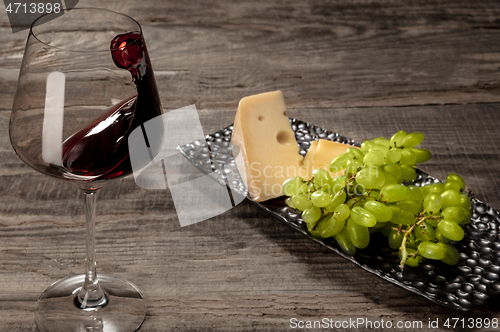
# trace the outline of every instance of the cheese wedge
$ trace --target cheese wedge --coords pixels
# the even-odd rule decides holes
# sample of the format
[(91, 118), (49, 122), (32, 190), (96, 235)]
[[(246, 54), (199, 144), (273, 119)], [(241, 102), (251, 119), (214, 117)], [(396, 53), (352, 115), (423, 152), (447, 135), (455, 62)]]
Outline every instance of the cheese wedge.
[[(304, 159), (304, 165), (308, 168), (309, 172), (309, 178), (311, 178), (314, 170), (318, 168), (322, 168), (329, 171), (329, 166), (332, 160), (338, 156), (346, 152), (347, 149), (354, 146), (347, 145), (337, 142), (333, 142), (328, 140), (319, 139), (319, 141), (313, 141)], [(344, 170), (337, 172), (329, 172), (333, 179), (340, 175), (343, 175), (345, 171)]]
[(259, 202), (282, 196), (282, 185), (289, 177), (300, 176), (306, 179), (310, 179), (314, 169), (321, 167), (328, 170), (330, 162), (337, 156), (345, 152), (350, 146), (325, 140), (313, 141), (305, 159), (299, 154), (299, 147), (287, 116), (285, 103), (281, 91), (275, 91), (246, 97), (240, 101), (233, 126), (233, 131), (231, 142), (239, 147), (239, 153), (235, 153), (235, 160), (238, 170), (251, 198)]
[(299, 148), (286, 113), (286, 108), (281, 91), (275, 91), (246, 97), (240, 100), (233, 128), (232, 142), (240, 147), (240, 152), (235, 159), (237, 166), (251, 198), (257, 201), (263, 201), (281, 196), (282, 192), (281, 188), (284, 181), (289, 178), (298, 175), (307, 178), (309, 173), (307, 168), (303, 167), (303, 158), (299, 153)]

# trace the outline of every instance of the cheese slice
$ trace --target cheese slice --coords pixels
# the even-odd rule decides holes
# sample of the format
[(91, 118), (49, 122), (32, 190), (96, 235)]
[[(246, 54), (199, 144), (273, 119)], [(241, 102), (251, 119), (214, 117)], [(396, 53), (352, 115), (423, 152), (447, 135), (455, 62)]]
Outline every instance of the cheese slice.
[(310, 179), (314, 169), (321, 167), (328, 170), (330, 162), (337, 156), (345, 152), (350, 146), (325, 140), (313, 141), (305, 159), (299, 154), (299, 147), (287, 116), (285, 103), (281, 91), (275, 91), (246, 97), (240, 101), (233, 126), (233, 131), (231, 142), (239, 147), (239, 153), (235, 153), (235, 160), (238, 170), (251, 198), (259, 202), (282, 196), (282, 185), (284, 181), (293, 176), (300, 176), (306, 179)]
[[(313, 141), (304, 159), (304, 163), (309, 171), (309, 178), (311, 178), (312, 174), (315, 169), (322, 168), (329, 171), (329, 166), (332, 160), (338, 156), (346, 152), (347, 149), (353, 147), (353, 146), (348, 145), (337, 142), (333, 142), (328, 140), (319, 139), (319, 141)], [(337, 172), (329, 172), (334, 180), (338, 175), (343, 175), (345, 171), (344, 170)]]
[(232, 142), (240, 147), (240, 152), (235, 159), (237, 166), (251, 198), (257, 201), (263, 201), (281, 196), (282, 192), (281, 188), (284, 181), (289, 178), (298, 175), (307, 178), (309, 173), (307, 168), (303, 167), (303, 158), (299, 153), (299, 148), (286, 113), (286, 108), (281, 91), (275, 91), (246, 97), (240, 100), (233, 128)]

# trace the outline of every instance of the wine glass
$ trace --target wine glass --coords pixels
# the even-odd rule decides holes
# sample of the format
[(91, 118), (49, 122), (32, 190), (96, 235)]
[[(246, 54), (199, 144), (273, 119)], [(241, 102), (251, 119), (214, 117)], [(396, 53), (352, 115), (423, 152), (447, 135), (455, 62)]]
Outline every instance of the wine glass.
[[(85, 274), (71, 277), (55, 282), (39, 297), (35, 321), (42, 331), (136, 331), (145, 319), (145, 303), (141, 292), (132, 284), (120, 278), (96, 274), (95, 245), (95, 205), (98, 189), (112, 180), (129, 175), (132, 171), (129, 154), (135, 143), (129, 141), (129, 134), (148, 120), (158, 125), (157, 134), (163, 129), (162, 110), (141, 26), (131, 17), (108, 10), (95, 8), (77, 8), (41, 16), (32, 24), (26, 46), (10, 121), (10, 139), (15, 152), (26, 163), (39, 172), (68, 182), (81, 188), (84, 194), (86, 225), (86, 263)], [(151, 142), (162, 137), (148, 137)]]

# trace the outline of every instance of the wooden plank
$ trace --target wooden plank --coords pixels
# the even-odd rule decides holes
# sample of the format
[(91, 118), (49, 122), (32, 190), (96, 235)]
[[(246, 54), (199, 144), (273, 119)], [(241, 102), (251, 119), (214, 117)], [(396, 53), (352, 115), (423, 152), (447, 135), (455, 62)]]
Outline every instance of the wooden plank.
[[(287, 92), (289, 105), (299, 107), (355, 107), (500, 102), (498, 75), (500, 64), (500, 46), (495, 42), (500, 36), (494, 22), (500, 10), (497, 2), (434, 1), (408, 6), (390, 1), (362, 5), (345, 1), (334, 4), (319, 2), (292, 2), (286, 3), (266, 1), (247, 3), (194, 2), (187, 6), (156, 1), (130, 2), (125, 3), (114, 1), (106, 5), (132, 15), (143, 24), (164, 105), (171, 110), (195, 102), (199, 108), (233, 107), (242, 96), (279, 88)], [(3, 48), (2, 55), (6, 62), (0, 76), (4, 98), (0, 98), (0, 109), (10, 109), (25, 36), (10, 33), (5, 26), (0, 32), (8, 47)]]

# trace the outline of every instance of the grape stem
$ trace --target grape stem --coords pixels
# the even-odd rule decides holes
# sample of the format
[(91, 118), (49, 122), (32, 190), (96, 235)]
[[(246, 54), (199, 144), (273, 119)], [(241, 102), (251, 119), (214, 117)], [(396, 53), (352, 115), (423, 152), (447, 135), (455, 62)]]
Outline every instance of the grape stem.
[(408, 253), (406, 248), (406, 244), (407, 240), (411, 233), (417, 225), (421, 224), (425, 219), (425, 217), (424, 217), (420, 219), (415, 223), (407, 230), (403, 230), (404, 236), (400, 247), (401, 251), (401, 259), (400, 264), (402, 272), (404, 269), (405, 264), (408, 258)]
[[(400, 247), (401, 253), (401, 259), (400, 264), (402, 272), (409, 255), (408, 254), (406, 246), (406, 243), (409, 237), (415, 228), (416, 226), (420, 226), (425, 220), (432, 219), (439, 219), (438, 221), (439, 223), (440, 219), (438, 216), (425, 216), (425, 210), (419, 214), (420, 219), (416, 219), (418, 220), (407, 230), (401, 230), (404, 234), (402, 242)], [(418, 252), (416, 251), (415, 253), (410, 255), (411, 256), (416, 256)], [(398, 235), (400, 234), (398, 230)]]

